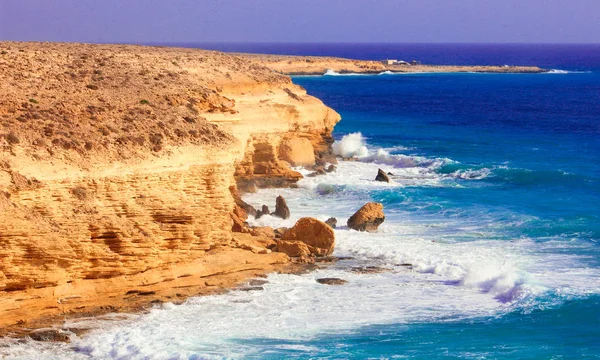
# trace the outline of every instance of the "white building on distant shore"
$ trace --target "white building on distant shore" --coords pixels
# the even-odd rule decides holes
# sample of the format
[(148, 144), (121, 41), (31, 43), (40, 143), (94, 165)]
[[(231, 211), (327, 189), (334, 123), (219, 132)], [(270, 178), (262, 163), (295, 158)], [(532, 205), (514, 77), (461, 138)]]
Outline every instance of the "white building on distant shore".
[(402, 60), (388, 59), (382, 61), (382, 63), (385, 65), (411, 65), (407, 62)]

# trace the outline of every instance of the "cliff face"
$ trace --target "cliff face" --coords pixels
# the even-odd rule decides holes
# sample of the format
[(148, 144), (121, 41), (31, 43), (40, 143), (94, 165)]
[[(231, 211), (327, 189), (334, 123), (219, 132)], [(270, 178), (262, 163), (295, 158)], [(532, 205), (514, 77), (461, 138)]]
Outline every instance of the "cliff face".
[(234, 206), (233, 191), (238, 183), (244, 187), (291, 185), (302, 176), (288, 166), (297, 159), (309, 166), (313, 158), (317, 165), (336, 160), (330, 154), (331, 131), (340, 116), (284, 77), (254, 62), (219, 53), (196, 50), (103, 45), (0, 43), (0, 188), (0, 327), (26, 321), (38, 311), (37, 316), (90, 310), (92, 306), (114, 304), (110, 296), (127, 300), (125, 295), (138, 294), (136, 287), (154, 286), (152, 293), (173, 287), (175, 280), (196, 276), (195, 286), (209, 286), (199, 279), (218, 273), (269, 270), (287, 259), (264, 248), (269, 240), (233, 234), (230, 214)]

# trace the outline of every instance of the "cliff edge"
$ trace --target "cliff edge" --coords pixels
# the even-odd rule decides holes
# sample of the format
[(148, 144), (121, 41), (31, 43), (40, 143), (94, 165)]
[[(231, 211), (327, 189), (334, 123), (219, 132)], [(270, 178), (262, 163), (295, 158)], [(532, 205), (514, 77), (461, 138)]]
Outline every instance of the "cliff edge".
[(290, 168), (290, 163), (300, 162), (307, 167), (336, 162), (330, 150), (331, 132), (340, 116), (286, 77), (246, 58), (211, 51), (138, 46), (0, 42), (0, 328), (29, 327), (40, 318), (73, 313), (93, 313), (99, 309), (117, 311), (144, 303), (149, 295), (169, 302), (284, 267), (288, 262), (287, 256), (268, 250), (271, 239), (233, 233), (231, 215), (238, 186), (245, 190), (267, 186), (291, 186), (302, 176)]

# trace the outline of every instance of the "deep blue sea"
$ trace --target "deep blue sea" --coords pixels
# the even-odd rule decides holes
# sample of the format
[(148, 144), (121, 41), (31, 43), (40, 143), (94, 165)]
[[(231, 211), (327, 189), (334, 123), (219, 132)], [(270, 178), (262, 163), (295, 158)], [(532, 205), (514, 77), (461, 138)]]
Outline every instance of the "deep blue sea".
[[(266, 216), (254, 222), (258, 225), (291, 226), (300, 216), (337, 217), (340, 225), (366, 201), (383, 202), (387, 219), (377, 233), (360, 233), (338, 226), (335, 256), (353, 257), (304, 275), (270, 275), (263, 291), (235, 291), (225, 295), (195, 298), (180, 306), (167, 305), (95, 331), (75, 341), (67, 348), (52, 344), (43, 349), (13, 346), (22, 357), (117, 358), (195, 359), (220, 358), (436, 359), (441, 358), (492, 359), (563, 359), (600, 358), (600, 45), (350, 45), (215, 44), (208, 46), (219, 50), (306, 55), (328, 55), (364, 59), (396, 58), (440, 64), (484, 64), (535, 65), (560, 71), (542, 74), (425, 74), (316, 76), (294, 77), (293, 81), (343, 115), (335, 130), (335, 151), (342, 156), (356, 156), (358, 161), (340, 161), (336, 173), (301, 180), (299, 189), (263, 190), (245, 197), (253, 205), (271, 204), (279, 193), (285, 195), (293, 217), (286, 221)], [(341, 277), (349, 282), (342, 286), (323, 286), (314, 281), (321, 277)], [(379, 167), (393, 174), (390, 185), (373, 181)], [(356, 267), (377, 266), (388, 270), (380, 273), (359, 273)]]

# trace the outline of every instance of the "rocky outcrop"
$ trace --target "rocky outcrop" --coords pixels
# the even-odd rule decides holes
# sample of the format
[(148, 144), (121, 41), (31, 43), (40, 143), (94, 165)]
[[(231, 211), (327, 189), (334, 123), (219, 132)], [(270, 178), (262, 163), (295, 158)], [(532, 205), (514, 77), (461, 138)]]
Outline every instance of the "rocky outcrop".
[[(268, 229), (248, 229), (245, 219), (255, 211), (235, 193), (240, 186), (247, 190), (263, 186), (292, 186), (302, 175), (290, 169), (290, 163), (279, 158), (281, 143), (295, 138), (309, 140), (316, 162), (330, 161), (331, 131), (340, 116), (284, 77), (256, 63), (230, 55), (191, 49), (176, 49), (118, 45), (0, 43), (3, 52), (0, 69), (0, 129), (12, 129), (5, 134), (0, 130), (0, 293), (0, 327), (39, 317), (82, 311), (92, 312), (99, 306), (114, 306), (115, 311), (126, 305), (115, 303), (131, 290), (140, 298), (139, 305), (154, 298), (150, 292), (176, 297), (173, 285), (187, 286), (189, 273), (204, 276), (223, 273), (272, 271), (287, 262), (285, 254), (266, 251), (275, 245)], [(208, 286), (203, 280), (191, 289)], [(194, 293), (178, 290), (184, 297)]]
[(388, 176), (382, 169), (378, 169), (378, 171), (377, 175), (375, 179), (377, 181), (390, 183), (390, 180)]
[(347, 222), (347, 226), (351, 229), (361, 231), (376, 232), (380, 224), (384, 222), (385, 218), (383, 211), (383, 205), (379, 203), (369, 202), (361, 208), (353, 215), (349, 218)]
[(298, 220), (296, 224), (285, 232), (282, 237), (282, 241), (300, 241), (307, 245), (311, 253), (318, 256), (324, 256), (331, 255), (333, 252), (335, 244), (335, 235), (332, 229), (324, 223), (316, 219), (305, 217)]
[(276, 205), (275, 212), (271, 215), (284, 219), (288, 219), (290, 216), (290, 211), (284, 198), (281, 195), (276, 198)]

